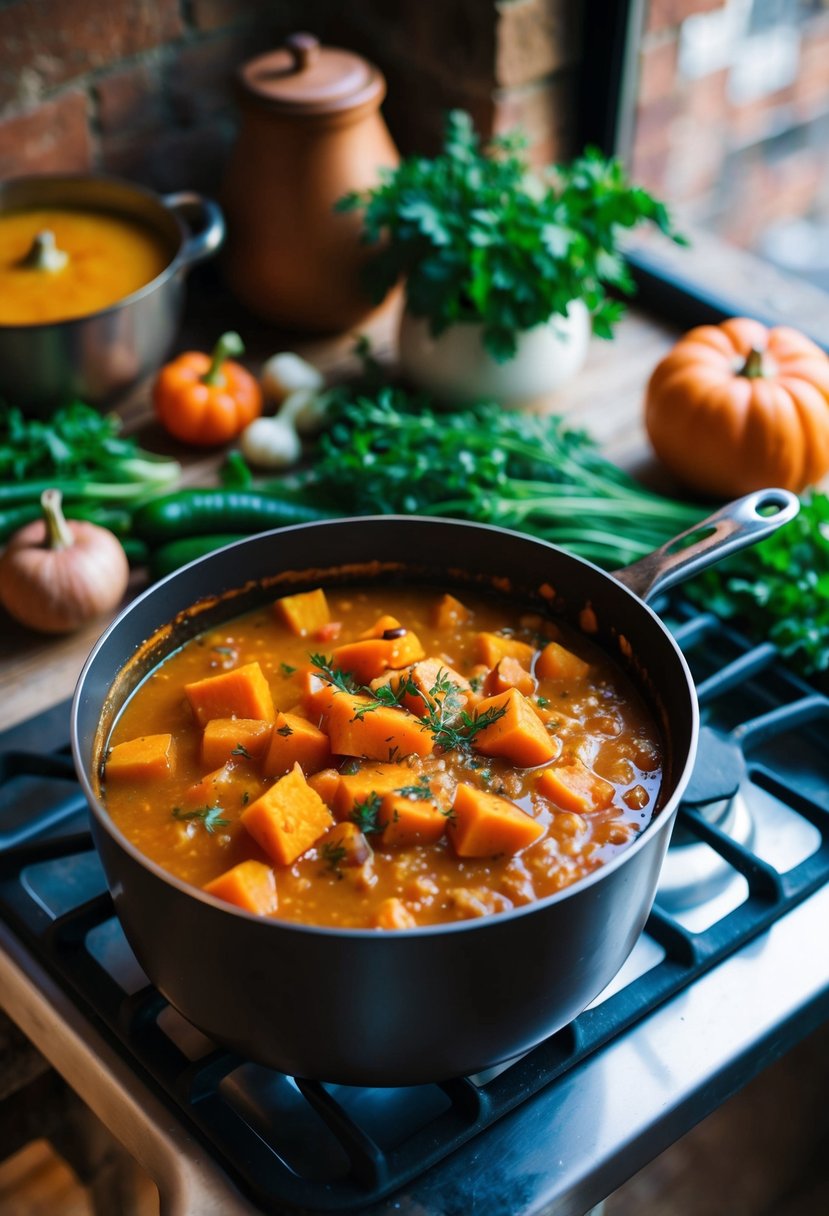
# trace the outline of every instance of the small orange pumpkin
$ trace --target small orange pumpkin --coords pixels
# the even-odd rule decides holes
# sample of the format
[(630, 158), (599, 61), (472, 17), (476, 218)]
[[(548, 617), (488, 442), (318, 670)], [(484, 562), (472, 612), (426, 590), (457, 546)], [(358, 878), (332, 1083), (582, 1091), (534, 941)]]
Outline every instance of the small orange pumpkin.
[(817, 483), (829, 470), (829, 357), (812, 341), (790, 327), (768, 328), (750, 318), (732, 318), (719, 325), (700, 326), (685, 334), (654, 370), (646, 390), (645, 427), (656, 455), (676, 478), (698, 493), (718, 497), (732, 497), (775, 485), (797, 492)]

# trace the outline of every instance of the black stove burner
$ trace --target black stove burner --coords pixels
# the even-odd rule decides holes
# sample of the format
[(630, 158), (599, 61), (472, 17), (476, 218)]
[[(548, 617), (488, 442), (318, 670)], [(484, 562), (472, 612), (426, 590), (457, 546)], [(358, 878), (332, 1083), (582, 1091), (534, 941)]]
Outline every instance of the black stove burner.
[[(829, 767), (824, 753), (829, 702), (775, 663), (769, 647), (752, 647), (713, 618), (697, 616), (680, 604), (671, 623), (695, 673), (705, 725), (700, 764), (679, 817), (677, 854), (703, 847), (746, 889), (738, 904), (703, 928), (691, 927), (657, 900), (644, 932), (653, 947), (650, 964), (622, 986), (616, 985), (565, 1029), (496, 1075), (400, 1089), (364, 1089), (306, 1081), (278, 1074), (216, 1048), (178, 1016), (146, 979), (122, 934), (88, 830), (86, 813), (65, 745), (66, 705), (0, 736), (0, 912), (19, 939), (78, 1007), (263, 1212), (364, 1212), (563, 1076), (574, 1075), (589, 1057), (756, 937), (829, 880)], [(704, 804), (728, 803), (738, 789), (747, 802), (771, 802), (815, 831), (817, 842), (792, 864), (778, 867), (707, 817)]]

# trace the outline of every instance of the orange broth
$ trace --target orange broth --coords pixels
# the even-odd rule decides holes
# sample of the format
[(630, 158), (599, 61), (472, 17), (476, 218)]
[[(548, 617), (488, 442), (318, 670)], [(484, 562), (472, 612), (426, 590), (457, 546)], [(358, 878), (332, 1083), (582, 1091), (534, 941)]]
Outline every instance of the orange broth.
[[(655, 814), (661, 781), (661, 746), (657, 727), (628, 678), (602, 651), (581, 635), (503, 600), (460, 593), (462, 602), (431, 588), (337, 588), (327, 591), (311, 613), (300, 595), (300, 617), (288, 623), (289, 598), (245, 614), (188, 642), (149, 675), (124, 706), (107, 745), (102, 797), (115, 823), (140, 851), (185, 882), (201, 888), (220, 878), (217, 893), (235, 904), (285, 920), (337, 927), (402, 928), (461, 920), (500, 912), (545, 898), (595, 870), (629, 845)], [(247, 697), (251, 664), (258, 664), (274, 709), (229, 713), (212, 692), (229, 682), (185, 692), (185, 686), (244, 669), (238, 683)], [(399, 663), (367, 682), (349, 710), (335, 651), (356, 640), (359, 648), (344, 651), (350, 662)], [(203, 727), (214, 714), (221, 718), (208, 732), (239, 729), (240, 740), (218, 769), (203, 760)], [(219, 877), (248, 861), (272, 894), (260, 907)], [(277, 855), (260, 829), (270, 830), (271, 796), (276, 797), (280, 843), (295, 829), (314, 837), (296, 858)], [(429, 830), (409, 825), (409, 803), (417, 803)], [(414, 738), (423, 755), (405, 754), (398, 742)], [(285, 823), (297, 806), (313, 825)], [(329, 744), (371, 754), (324, 754)], [(301, 745), (304, 764), (295, 770), (291, 758)], [(507, 710), (522, 719), (511, 734)], [(170, 735), (160, 754), (153, 737)], [(359, 796), (350, 797), (355, 778), (362, 780)], [(138, 747), (138, 763), (131, 764), (129, 746)]]
[[(171, 255), (158, 235), (138, 221), (103, 212), (50, 208), (0, 214), (0, 324), (13, 326), (65, 321), (105, 309), (137, 291), (158, 276), (170, 262)], [(57, 249), (69, 255), (64, 267), (53, 271), (21, 265), (38, 234), (44, 230), (53, 232)]]

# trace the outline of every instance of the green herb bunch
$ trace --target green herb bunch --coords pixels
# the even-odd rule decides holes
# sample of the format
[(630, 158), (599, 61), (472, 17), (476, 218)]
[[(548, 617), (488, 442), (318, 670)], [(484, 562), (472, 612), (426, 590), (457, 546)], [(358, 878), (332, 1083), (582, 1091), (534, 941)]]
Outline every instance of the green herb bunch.
[(390, 513), (447, 516), (512, 528), (549, 540), (605, 567), (614, 568), (642, 557), (680, 532), (697, 524), (705, 513), (700, 507), (654, 494), (604, 457), (586, 433), (568, 427), (561, 417), (520, 414), (483, 403), (458, 412), (436, 411), (426, 400), (390, 386), (371, 394), (341, 389), (332, 405), (331, 424), (320, 440), (316, 460), (305, 489), (315, 502), (325, 501), (336, 514)]
[(131, 536), (133, 512), (137, 505), (171, 490), (179, 480), (182, 467), (172, 458), (157, 456), (140, 448), (134, 438), (120, 434), (120, 420), (114, 415), (104, 415), (78, 400), (56, 410), (49, 419), (27, 418), (20, 409), (0, 404), (0, 545), (19, 528), (43, 515), (39, 497), (46, 488), (60, 489), (67, 518), (89, 520), (113, 531), (125, 544), (131, 560), (143, 560), (147, 553)]
[(791, 666), (807, 677), (829, 677), (829, 496), (814, 489), (803, 496), (797, 517), (765, 540), (720, 562), (687, 584), (684, 592), (697, 604), (725, 619), (731, 619), (754, 637), (771, 640)]
[(620, 234), (648, 221), (679, 242), (666, 207), (641, 188), (630, 185), (621, 163), (592, 149), (568, 165), (553, 166), (542, 174), (531, 173), (521, 136), (501, 136), (482, 146), (468, 114), (455, 110), (448, 115), (443, 153), (435, 158), (409, 157), (384, 175), (377, 188), (349, 194), (338, 204), (341, 210), (363, 210), (365, 239), (379, 248), (367, 269), (368, 287), (379, 301), (399, 279), (404, 278), (407, 306), (412, 315), (428, 319), (435, 337), (457, 322), (483, 322), (483, 345), (496, 360), (504, 362), (515, 355), (518, 334), (566, 312), (572, 300), (582, 300), (592, 314), (594, 332), (608, 338), (624, 307), (607, 289), (630, 295), (635, 288), (619, 248)]

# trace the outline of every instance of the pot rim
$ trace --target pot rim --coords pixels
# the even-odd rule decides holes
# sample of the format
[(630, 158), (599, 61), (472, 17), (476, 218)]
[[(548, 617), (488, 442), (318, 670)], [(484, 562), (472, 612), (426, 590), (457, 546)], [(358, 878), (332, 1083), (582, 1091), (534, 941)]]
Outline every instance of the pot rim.
[[(379, 939), (384, 936), (378, 930), (306, 924), (253, 914), (218, 898), (168, 872), (131, 843), (111, 818), (95, 791), (82, 758), (79, 722), (86, 679), (100, 651), (129, 614), (194, 568), (210, 563), (217, 555), (244, 548), (254, 542), (295, 532), (365, 524), (395, 527), (427, 524), (493, 533), (493, 537), (518, 538), (555, 553), (578, 566), (585, 566), (615, 585), (646, 614), (668, 642), (684, 676), (691, 714), (689, 747), (681, 768), (675, 777), (673, 789), (657, 813), (630, 844), (591, 873), (552, 894), (507, 911), (461, 921), (413, 927), (395, 931), (397, 936), (410, 940), (450, 933), (466, 933), (528, 916), (541, 909), (557, 904), (599, 883), (646, 846), (658, 833), (670, 830), (682, 794), (690, 778), (696, 754), (699, 729), (699, 708), (693, 679), (686, 660), (673, 635), (649, 605), (617, 579), (587, 559), (580, 558), (547, 541), (498, 526), (440, 517), (385, 515), (347, 517), (281, 527), (241, 539), (198, 558), (151, 585), (125, 607), (100, 636), (88, 656), (79, 677), (71, 705), (70, 722), (71, 748), (76, 772), (94, 820), (129, 857), (161, 881), (211, 907), (263, 927), (265, 931), (275, 930), (303, 935), (321, 933), (337, 941)], [(165, 626), (155, 626), (153, 634)]]
[[(104, 308), (59, 320), (34, 323), (11, 325), (0, 322), (0, 333), (21, 334), (42, 332), (49, 329), (61, 329), (107, 316), (146, 297), (174, 277), (184, 263), (183, 254), (187, 239), (187, 232), (180, 217), (173, 208), (165, 205), (164, 197), (150, 188), (112, 175), (92, 173), (51, 173), (19, 176), (0, 182), (0, 214), (4, 213), (4, 195), (16, 188), (36, 188), (47, 183), (77, 183), (92, 186), (101, 184), (114, 186), (142, 199), (168, 220), (173, 222), (178, 232), (178, 243), (171, 259), (159, 274), (141, 287)], [(16, 209), (33, 209), (41, 204), (34, 203)], [(70, 211), (84, 208), (69, 207)], [(107, 210), (106, 205), (98, 210)]]

